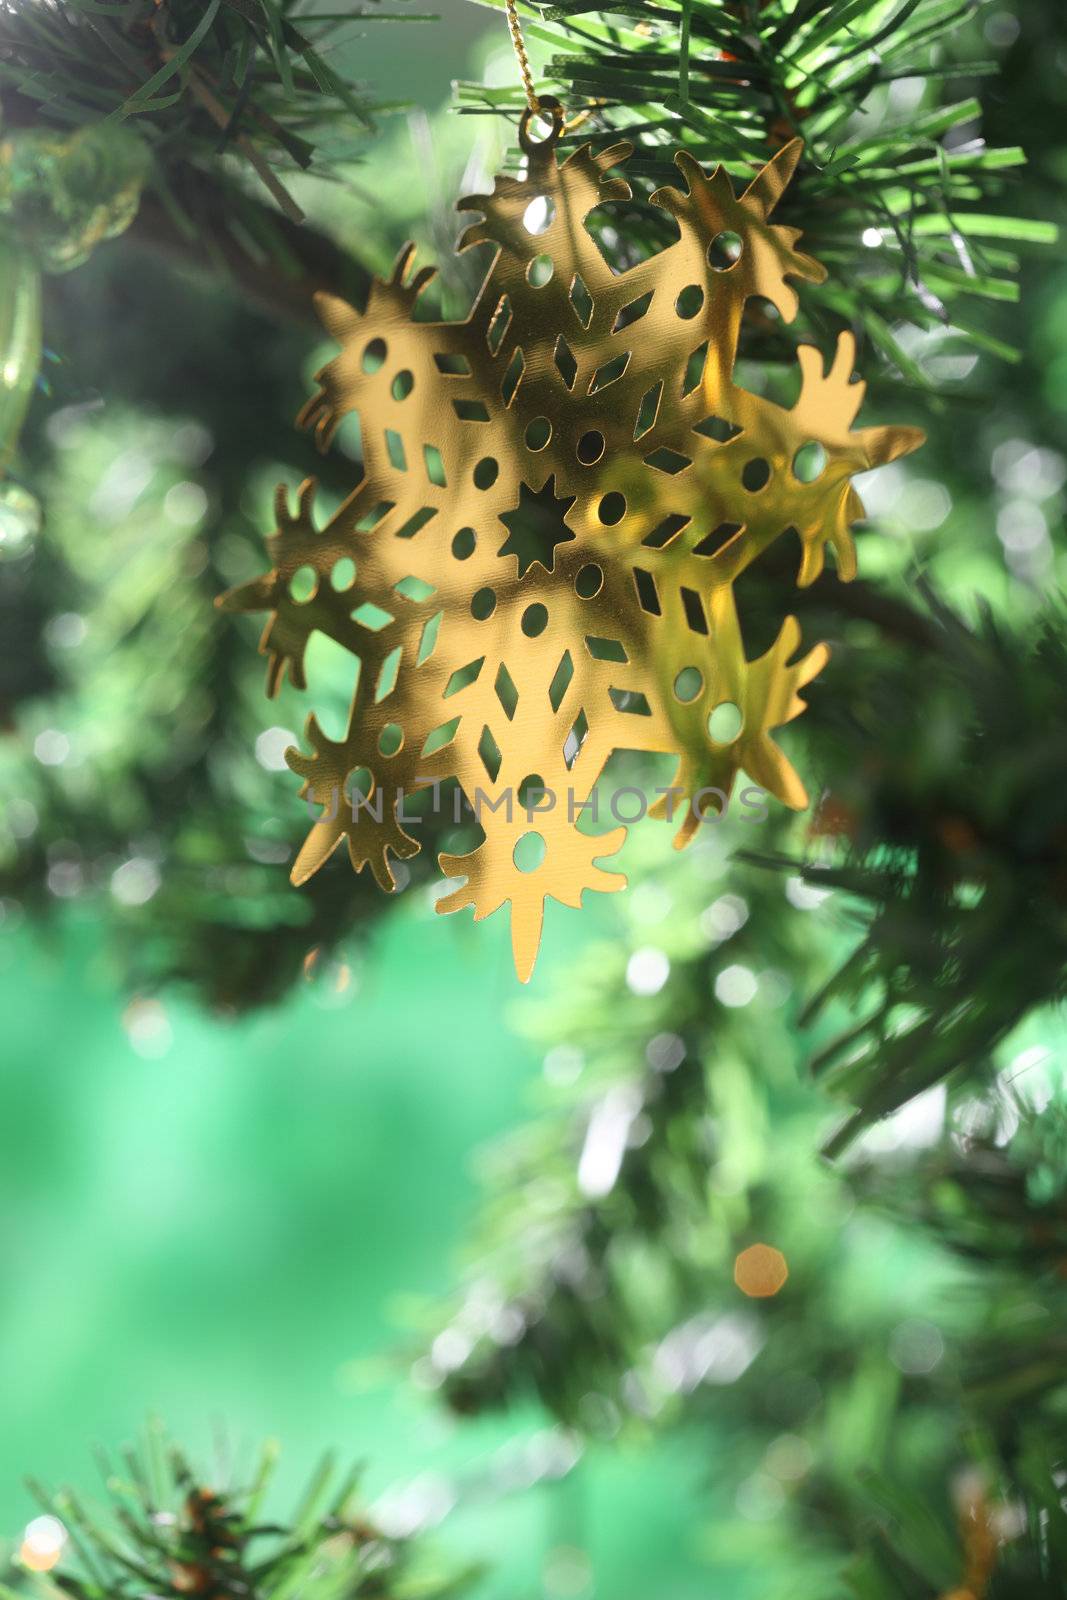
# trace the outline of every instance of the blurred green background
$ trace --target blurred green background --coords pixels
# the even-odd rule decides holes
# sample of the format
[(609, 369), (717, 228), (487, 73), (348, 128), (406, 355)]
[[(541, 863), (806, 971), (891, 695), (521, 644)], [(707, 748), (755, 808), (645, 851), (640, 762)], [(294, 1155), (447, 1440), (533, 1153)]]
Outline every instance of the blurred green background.
[(523, 1449), (552, 1458), (548, 1419), (533, 1406), (504, 1420), (455, 1422), (408, 1377), (418, 1347), (412, 1303), (449, 1291), (478, 1193), (474, 1156), (480, 1144), (518, 1121), (542, 1072), (542, 1054), (516, 1025), (518, 1009), (548, 996), (597, 930), (620, 942), (625, 928), (607, 912), (549, 916), (547, 948), (525, 999), (518, 995), (507, 928), (498, 918), (477, 928), (437, 918), (424, 890), (387, 912), (353, 963), (324, 959), (280, 1006), (223, 1024), (180, 999), (130, 1001), (99, 955), (92, 918), (70, 911), (44, 937), (8, 932), (0, 988), (8, 1029), (0, 1091), (0, 1160), (6, 1294), (0, 1336), (4, 1388), (0, 1499), (3, 1531), (12, 1539), (36, 1508), (24, 1478), (90, 1483), (90, 1444), (134, 1437), (151, 1410), (206, 1461), (240, 1465), (267, 1434), (284, 1442), (277, 1501), (295, 1494), (327, 1444), (348, 1460), (367, 1460), (367, 1492), (431, 1518), (461, 1497), (442, 1542), (493, 1564), (486, 1594), (538, 1594), (541, 1572), (562, 1564), (561, 1593), (588, 1561), (608, 1594), (706, 1594), (701, 1522), (729, 1493), (711, 1488), (706, 1437), (597, 1449), (565, 1480), (524, 1495)]

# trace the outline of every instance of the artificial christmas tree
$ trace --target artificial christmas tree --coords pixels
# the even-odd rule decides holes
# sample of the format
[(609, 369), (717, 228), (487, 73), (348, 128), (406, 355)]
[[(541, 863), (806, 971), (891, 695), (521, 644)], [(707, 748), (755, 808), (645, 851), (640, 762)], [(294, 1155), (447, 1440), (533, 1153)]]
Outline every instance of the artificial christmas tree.
[[(619, 284), (672, 246), (669, 212), (644, 203), (671, 180), (674, 148), (708, 173), (722, 160), (736, 195), (796, 136), (805, 154), (774, 215), (829, 272), (802, 284), (796, 322), (752, 303), (738, 328), (736, 381), (765, 411), (795, 406), (796, 342), (829, 350), (850, 337), (878, 424), (929, 430), (922, 463), (870, 480), (854, 583), (825, 572), (797, 590), (798, 548), (784, 537), (737, 584), (749, 658), (772, 647), (785, 614), (833, 652), (782, 745), (816, 802), (810, 819), (753, 829), (707, 819), (679, 858), (638, 829), (627, 846), (634, 893), (589, 935), (587, 970), (540, 1010), (547, 1079), (558, 1113), (523, 1130), (504, 1158), (466, 1292), (436, 1321), (417, 1371), (461, 1419), (534, 1398), (573, 1443), (696, 1437), (734, 1509), (703, 1528), (710, 1560), (736, 1559), (738, 1592), (991, 1599), (1064, 1593), (1062, 1288), (1063, 1088), (1055, 1068), (1064, 953), (1060, 700), (1065, 633), (1053, 530), (1062, 511), (1063, 273), (1053, 253), (1022, 250), (1051, 238), (1063, 163), (1060, 10), (1035, 3), (997, 10), (939, 0), (693, 4), (636, 4), (616, 15), (567, 4), (522, 19), (534, 54), (529, 78), (460, 86), (465, 132), (554, 95), (569, 108), (558, 154), (631, 142), (630, 195), (608, 199), (590, 224)], [(418, 221), (414, 202), (357, 229), (372, 262), (330, 238), (331, 210), (300, 173), (339, 174), (368, 103), (308, 41), (312, 27), (282, 5), (92, 7), (71, 1), (0, 12), (0, 86), (6, 130), (39, 143), (100, 122), (137, 124), (144, 195), (125, 233), (44, 289), (44, 342), (62, 357), (27, 415), (7, 483), (43, 505), (44, 523), (0, 567), (6, 639), (3, 905), (38, 914), (107, 905), (103, 936), (129, 988), (153, 997), (177, 981), (226, 1014), (272, 1002), (382, 911), (346, 871), (325, 870), (299, 895), (283, 881), (307, 828), (302, 806), (277, 798), (287, 729), (263, 726), (253, 649), (210, 611), (214, 593), (253, 581), (275, 459), (297, 485), (311, 467), (288, 427), (319, 353), (305, 347), (315, 291), (364, 307), (371, 274)], [(51, 241), (58, 193), (30, 161), (18, 216)], [(426, 820), (425, 842), (457, 858), (472, 845), (448, 818)], [(321, 472), (330, 517), (360, 469), (335, 458)], [(437, 311), (462, 319), (474, 285), (453, 274)], [(350, 683), (330, 669), (321, 700), (342, 716)], [(623, 775), (649, 789), (664, 776), (638, 755)]]

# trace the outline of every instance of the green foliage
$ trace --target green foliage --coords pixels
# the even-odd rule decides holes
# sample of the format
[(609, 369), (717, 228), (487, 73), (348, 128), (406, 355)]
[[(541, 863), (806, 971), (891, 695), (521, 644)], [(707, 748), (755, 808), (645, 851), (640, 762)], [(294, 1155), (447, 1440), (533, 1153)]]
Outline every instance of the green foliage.
[(857, 1019), (821, 1051), (813, 1064), (831, 1089), (856, 1102), (859, 1111), (828, 1147), (836, 1152), (860, 1129), (952, 1073), (988, 1074), (993, 1050), (1029, 1011), (1063, 997), (1067, 923), (1062, 798), (1067, 780), (1067, 722), (1059, 689), (1067, 669), (1067, 616), (1058, 605), (1042, 617), (1032, 636), (1012, 634), (987, 616), (972, 629), (928, 595), (931, 625), (927, 632), (929, 684), (922, 719), (917, 723), (909, 693), (915, 671), (912, 653), (883, 658), (878, 683), (863, 683), (861, 698), (840, 697), (828, 708), (823, 732), (837, 743), (832, 793), (825, 799), (823, 828), (845, 841), (841, 861), (808, 863), (802, 870), (811, 885), (845, 892), (866, 912), (864, 936), (811, 1004), (813, 1012), (837, 1000)]
[(182, 0), (124, 0), (104, 6), (92, 0), (44, 0), (31, 8), (5, 3), (2, 14), (4, 51), (0, 71), (8, 123), (33, 111), (44, 125), (66, 129), (91, 123), (135, 118), (164, 170), (171, 162), (217, 170), (220, 150), (232, 144), (274, 191), (266, 160), (301, 169), (311, 166), (318, 143), (344, 114), (369, 124), (369, 101), (336, 74), (314, 42), (323, 25), (293, 21), (285, 0), (210, 0), (205, 6)]
[(51, 1493), (35, 1488), (43, 1507), (63, 1524), (73, 1549), (57, 1568), (27, 1585), (45, 1600), (135, 1600), (146, 1593), (172, 1600), (191, 1594), (282, 1600), (298, 1594), (310, 1600), (443, 1600), (466, 1591), (470, 1574), (445, 1573), (428, 1565), (413, 1540), (388, 1538), (368, 1518), (357, 1497), (357, 1473), (338, 1481), (333, 1461), (324, 1459), (287, 1524), (267, 1519), (264, 1508), (277, 1458), (276, 1446), (266, 1445), (244, 1483), (235, 1489), (212, 1487), (156, 1424), (149, 1424), (142, 1449), (125, 1451), (116, 1466), (102, 1454), (99, 1461), (110, 1503), (104, 1511), (93, 1510), (72, 1489)]
[[(459, 1415), (517, 1405), (534, 1394), (558, 1420), (596, 1439), (701, 1425), (715, 1441), (712, 1482), (737, 1486), (739, 1517), (706, 1530), (710, 1548), (743, 1550), (752, 1564), (788, 1559), (793, 1596), (910, 1600), (960, 1589), (981, 1530), (993, 1544), (995, 1577), (975, 1595), (1060, 1597), (1064, 1572), (1055, 1552), (1067, 1532), (1060, 1496), (1060, 1430), (1065, 1393), (1063, 1133), (1067, 1105), (1055, 1074), (1000, 1065), (983, 1093), (963, 1083), (946, 1120), (936, 1100), (921, 1120), (890, 1125), (857, 1147), (848, 1166), (820, 1167), (810, 1157), (829, 1106), (805, 1077), (806, 1038), (797, 1025), (797, 1001), (821, 955), (849, 938), (842, 891), (805, 895), (801, 881), (730, 870), (727, 840), (703, 843), (683, 869), (650, 857), (632, 893), (637, 905), (621, 948), (599, 947), (561, 995), (534, 1011), (531, 1028), (546, 1045), (547, 1108), (486, 1162), (487, 1198), (467, 1272), (467, 1287), (436, 1331), (423, 1366)], [(784, 1252), (790, 1277), (773, 1298), (747, 1299), (736, 1280), (738, 1254), (759, 1241)], [(651, 950), (670, 975), (654, 995), (640, 981)]]
[[(174, 256), (209, 264), (293, 309), (292, 298), (271, 287), (271, 277), (297, 281), (308, 269), (339, 283), (346, 273), (324, 240), (312, 230), (294, 231), (305, 215), (291, 192), (293, 179), (306, 172), (329, 178), (339, 163), (358, 154), (360, 140), (372, 127), (372, 97), (333, 66), (329, 58), (339, 21), (390, 17), (374, 0), (360, 13), (297, 17), (287, 0), (115, 0), (42, 0), (30, 6), (7, 0), (0, 8), (0, 86), (5, 130), (69, 133), (90, 128), (113, 137), (134, 127), (148, 154), (148, 193), (136, 232)], [(306, 311), (307, 291), (295, 303)]]
[[(808, 152), (782, 213), (831, 269), (828, 287), (805, 294), (801, 331), (822, 341), (843, 320), (867, 337), (862, 368), (928, 391), (940, 382), (930, 350), (983, 359), (917, 471), (951, 485), (970, 546), (939, 533), (934, 559), (963, 592), (980, 583), (998, 604), (975, 624), (913, 595), (911, 548), (875, 532), (863, 541), (868, 581), (846, 589), (827, 577), (799, 599), (806, 631), (833, 640), (835, 659), (796, 738), (826, 790), (813, 837), (778, 831), (759, 839), (761, 863), (729, 859), (751, 836), (710, 834), (681, 862), (649, 854), (622, 942), (590, 951), (589, 970), (540, 1014), (549, 1107), (497, 1156), (465, 1290), (438, 1321), (420, 1372), (461, 1416), (533, 1399), (576, 1435), (612, 1440), (678, 1427), (713, 1443), (711, 1466), (744, 1508), (704, 1534), (757, 1572), (788, 1568), (796, 1599), (927, 1600), (965, 1584), (975, 1531), (993, 1529), (999, 1548), (981, 1600), (1051, 1600), (1064, 1594), (1064, 1106), (1017, 1106), (1001, 1082), (1015, 1030), (1063, 996), (1066, 627), (1047, 528), (1063, 505), (1059, 488), (1015, 511), (1029, 544), (993, 538), (986, 419), (995, 390), (1006, 442), (1055, 446), (1067, 382), (1033, 330), (1063, 328), (1063, 277), (1015, 310), (1029, 245), (1050, 240), (1061, 108), (1039, 71), (1062, 35), (1063, 8), (1031, 3), (1006, 107), (964, 0), (633, 1), (608, 14), (579, 1), (543, 9), (529, 29), (549, 84), (587, 118), (567, 139), (632, 138), (638, 195), (609, 218), (618, 262), (664, 241), (644, 202), (677, 143), (742, 175), (797, 131)], [(44, 3), (1, 10), (0, 89), (8, 128), (136, 127), (151, 157), (151, 186), (132, 236), (53, 289), (51, 333), (67, 364), (59, 416), (40, 411), (21, 462), (48, 506), (47, 539), (0, 569), (0, 622), (11, 645), (1, 776), (14, 799), (0, 827), (2, 891), (21, 907), (94, 906), (133, 989), (178, 978), (227, 1009), (281, 999), (310, 951), (360, 926), (382, 902), (340, 869), (296, 896), (284, 876), (304, 819), (283, 777), (247, 754), (291, 706), (263, 712), (251, 642), (214, 620), (210, 597), (252, 571), (268, 485), (310, 469), (288, 426), (310, 355), (293, 334), (165, 272), (128, 271), (144, 239), (239, 276), (275, 311), (303, 314), (310, 289), (343, 271), (311, 228), (294, 229), (293, 177), (338, 174), (369, 104), (307, 41), (319, 25), (270, 0), (187, 5)], [(61, 1501), (91, 1560), (59, 1588), (74, 1600), (176, 1591), (175, 1573), (200, 1557), (186, 1497), (193, 1477), (178, 1458), (157, 1496), (149, 1465), (128, 1464), (120, 1491), (122, 1542)], [(300, 1517), (255, 1564), (256, 1587), (282, 1600), (298, 1587), (402, 1595), (407, 1551), (356, 1533), (338, 1499)], [(740, 1250), (772, 1243), (789, 1261), (788, 1284), (769, 1300), (745, 1299), (733, 1275)], [(888, 1113), (944, 1083), (950, 1116), (930, 1150), (912, 1149)], [(768, 565), (744, 595), (746, 628), (779, 614), (787, 575)], [(216, 1550), (245, 1552), (260, 1514), (239, 1494)], [(518, 76), (509, 88), (463, 87), (468, 112), (517, 112)], [(764, 316), (745, 328), (746, 351), (774, 363), (788, 332)], [(826, 1135), (849, 1159), (820, 1167), (812, 1155)], [(350, 490), (356, 464), (325, 480), (327, 496)], [(1030, 364), (1012, 373), (999, 359), (1029, 341)], [(841, 1128), (826, 1089), (857, 1111)], [(107, 328), (106, 362), (83, 329)], [(1017, 121), (1037, 171), (1021, 166)], [(369, 1571), (370, 1546), (393, 1562)]]
[[(300, 714), (291, 703), (265, 703), (254, 625), (245, 635), (221, 624), (212, 604), (215, 593), (255, 563), (258, 528), (293, 437), (286, 409), (257, 430), (259, 449), (277, 451), (278, 468), (265, 466), (252, 482), (243, 449), (247, 395), (299, 352), (292, 344), (281, 350), (263, 348), (214, 382), (196, 417), (167, 415), (162, 398), (177, 383), (185, 352), (158, 361), (140, 390), (106, 408), (68, 406), (55, 415), (48, 458), (34, 480), (48, 508), (48, 541), (25, 559), (0, 566), (0, 604), (15, 640), (26, 637), (5, 691), (19, 702), (20, 738), (0, 743), (0, 782), (9, 801), (0, 820), (0, 868), (7, 893), (38, 914), (74, 902), (104, 915), (105, 946), (133, 989), (155, 989), (163, 975), (190, 984), (210, 1005), (231, 1010), (275, 999), (300, 978), (309, 951), (332, 945), (378, 905), (376, 890), (341, 873), (326, 875), (309, 897), (293, 894), (285, 868), (306, 826), (306, 814), (280, 773), (282, 747), (295, 740)], [(183, 314), (209, 337), (250, 339), (253, 324), (187, 290)], [(314, 664), (339, 707), (348, 689), (326, 658)], [(254, 752), (260, 734), (274, 740), (260, 761)], [(81, 351), (75, 335), (65, 348)]]
[[(953, 324), (977, 347), (1014, 353), (984, 332), (971, 309), (975, 300), (1017, 300), (1018, 245), (1053, 242), (1055, 226), (1015, 215), (1012, 178), (1026, 157), (1020, 147), (990, 148), (978, 134), (982, 107), (974, 91), (997, 66), (957, 43), (961, 28), (979, 9), (978, 0), (850, 0), (769, 0), (685, 0), (679, 4), (634, 0), (606, 14), (585, 0), (564, 0), (538, 9), (543, 21), (528, 25), (529, 35), (547, 50), (542, 78), (582, 120), (570, 143), (608, 130), (638, 147), (626, 171), (655, 185), (671, 179), (670, 152), (679, 144), (708, 166), (721, 162), (734, 174), (750, 174), (779, 145), (798, 133), (806, 142), (805, 159), (781, 209), (781, 219), (803, 229), (806, 247), (829, 268), (829, 281), (804, 295), (807, 326), (847, 318), (910, 384), (931, 387), (897, 335), (899, 318), (930, 326)], [(495, 89), (462, 84), (461, 103), (471, 110), (515, 108), (523, 102), (518, 86)], [(661, 227), (638, 206), (615, 208), (631, 248)]]
[[(671, 1331), (725, 1292), (723, 1310), (743, 1303), (730, 1283), (734, 1256), (742, 1245), (788, 1226), (778, 1187), (806, 1181), (791, 1165), (815, 1137), (824, 1108), (799, 1086), (790, 1029), (804, 966), (801, 914), (791, 913), (778, 881), (728, 872), (729, 847), (744, 830), (732, 834), (697, 840), (683, 865), (668, 869), (657, 851), (655, 876), (641, 874), (628, 940), (594, 949), (567, 992), (535, 1014), (530, 1026), (545, 1048), (551, 1110), (494, 1153), (486, 1167), (492, 1190), (471, 1274), (471, 1295), (455, 1316), (459, 1340), (438, 1344), (440, 1381), (450, 1402), (462, 1413), (533, 1392), (563, 1420), (577, 1425), (596, 1417), (598, 1406), (639, 1416), (675, 1411), (683, 1386), (656, 1353)], [(732, 983), (779, 1003), (748, 1008), (723, 1003), (715, 991)], [(671, 972), (660, 994), (641, 993), (641, 963)], [(832, 1195), (811, 1193), (810, 1204), (833, 1206)], [(750, 1060), (771, 1065), (764, 1078), (748, 1069)], [(638, 931), (650, 901), (653, 928)], [(776, 1173), (775, 1140), (784, 1154)]]

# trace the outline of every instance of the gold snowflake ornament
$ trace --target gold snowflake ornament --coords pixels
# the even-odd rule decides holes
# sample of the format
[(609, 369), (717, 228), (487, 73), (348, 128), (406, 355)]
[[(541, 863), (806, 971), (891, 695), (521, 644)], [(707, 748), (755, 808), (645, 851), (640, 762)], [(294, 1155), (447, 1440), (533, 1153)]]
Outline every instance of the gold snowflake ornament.
[(320, 390), (300, 415), (324, 451), (347, 413), (359, 413), (364, 477), (334, 516), (317, 528), (310, 481), (292, 506), (280, 488), (270, 574), (221, 597), (228, 610), (271, 612), (262, 640), (272, 694), (285, 672), (303, 689), (305, 647), (316, 628), (352, 653), (355, 684), (347, 733), (335, 742), (308, 718), (309, 753), (287, 753), (308, 800), (322, 806), (292, 870), (297, 885), (318, 870), (344, 838), (355, 869), (368, 865), (383, 888), (395, 886), (391, 861), (419, 851), (407, 810), (413, 791), (455, 779), (485, 837), (469, 854), (440, 856), (443, 872), (461, 883), (436, 903), (442, 913), (470, 906), (479, 920), (509, 901), (516, 970), (527, 980), (537, 956), (546, 897), (577, 907), (585, 890), (618, 890), (626, 879), (599, 864), (621, 847), (626, 827), (593, 833), (591, 798), (608, 758), (619, 748), (677, 756), (677, 776), (651, 809), (674, 820), (678, 848), (689, 842), (706, 811), (721, 812), (738, 774), (793, 809), (807, 805), (804, 787), (772, 735), (804, 709), (800, 693), (828, 658), (825, 644), (798, 656), (799, 625), (789, 616), (768, 652), (749, 661), (742, 640), (733, 581), (791, 529), (799, 536), (799, 586), (818, 577), (829, 544), (842, 579), (856, 571), (850, 525), (863, 514), (852, 476), (917, 447), (923, 436), (904, 427), (853, 429), (864, 386), (853, 380), (854, 341), (845, 333), (828, 368), (813, 347), (800, 348), (801, 396), (788, 410), (737, 385), (733, 371), (745, 302), (761, 295), (789, 322), (799, 307), (790, 279), (822, 280), (823, 268), (797, 250), (798, 233), (769, 220), (801, 154), (799, 140), (780, 151), (740, 196), (721, 168), (709, 175), (684, 152), (674, 157), (685, 187), (662, 187), (651, 199), (677, 222), (678, 241), (620, 274), (611, 269), (584, 223), (595, 206), (631, 195), (619, 172), (631, 147), (584, 148), (557, 162), (558, 113), (549, 136), (537, 143), (523, 120), (524, 177), (497, 177), (493, 193), (459, 202), (481, 216), (456, 247), (494, 246), (483, 288), (464, 323), (412, 320), (433, 268), (411, 272), (413, 248), (404, 249), (389, 280), (373, 284), (364, 314), (325, 294), (318, 309), (341, 352), (319, 373)]

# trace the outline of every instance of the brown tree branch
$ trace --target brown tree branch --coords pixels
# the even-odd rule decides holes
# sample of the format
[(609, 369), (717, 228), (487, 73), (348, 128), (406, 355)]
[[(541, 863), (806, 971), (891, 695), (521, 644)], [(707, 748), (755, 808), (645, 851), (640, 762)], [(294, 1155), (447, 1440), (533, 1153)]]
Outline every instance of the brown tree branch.
[[(312, 296), (322, 290), (363, 305), (370, 282), (368, 270), (344, 252), (332, 239), (307, 223), (298, 224), (281, 215), (274, 208), (243, 193), (237, 195), (208, 182), (194, 170), (170, 186), (193, 225), (188, 233), (154, 192), (147, 191), (127, 237), (194, 273), (221, 273), (250, 300), (272, 315), (309, 323), (316, 322)], [(234, 223), (258, 243), (265, 241), (262, 261), (255, 259), (235, 231)]]

